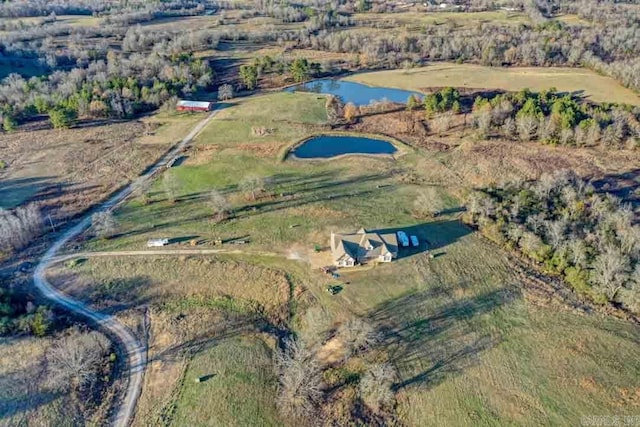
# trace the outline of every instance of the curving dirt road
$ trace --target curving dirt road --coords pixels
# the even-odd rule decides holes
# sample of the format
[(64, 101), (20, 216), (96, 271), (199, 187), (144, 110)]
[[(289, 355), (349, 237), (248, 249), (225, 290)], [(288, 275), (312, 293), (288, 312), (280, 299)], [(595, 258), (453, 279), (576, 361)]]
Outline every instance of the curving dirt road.
[[(122, 400), (116, 409), (114, 419), (112, 424), (117, 427), (126, 427), (132, 419), (135, 409), (136, 403), (141, 391), (143, 375), (146, 363), (146, 351), (130, 330), (120, 323), (112, 316), (93, 311), (85, 305), (65, 295), (53, 287), (46, 279), (46, 270), (54, 262), (56, 253), (69, 241), (91, 225), (91, 212), (76, 225), (62, 234), (57, 239), (42, 257), (34, 272), (34, 284), (44, 297), (72, 312), (84, 317), (98, 325), (116, 339), (126, 357), (128, 378), (128, 383)], [(102, 204), (98, 205), (93, 212), (112, 209), (125, 200), (136, 186), (140, 185), (149, 180), (165, 166), (167, 162), (175, 158), (215, 116), (215, 110), (196, 125), (190, 133), (152, 166), (148, 171)]]

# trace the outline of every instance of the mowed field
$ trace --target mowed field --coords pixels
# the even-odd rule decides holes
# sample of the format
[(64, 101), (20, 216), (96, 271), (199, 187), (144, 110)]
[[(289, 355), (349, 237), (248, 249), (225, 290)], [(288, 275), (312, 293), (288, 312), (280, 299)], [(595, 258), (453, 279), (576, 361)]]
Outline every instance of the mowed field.
[(516, 67), (509, 68), (491, 67), (470, 64), (434, 63), (433, 65), (407, 70), (395, 70), (356, 74), (346, 79), (372, 85), (397, 87), (404, 89), (417, 90), (433, 87), (445, 87), (449, 86), (473, 89), (497, 89), (509, 91), (517, 91), (528, 88), (534, 91), (545, 90), (554, 87), (559, 91), (575, 93), (595, 102), (610, 102), (640, 105), (640, 96), (621, 85), (612, 78), (599, 75), (586, 69), (568, 68)]
[[(326, 362), (340, 357), (339, 350), (323, 345), (336, 327), (355, 317), (367, 320), (382, 337), (373, 350), (377, 358), (391, 362), (396, 368), (397, 416), (405, 425), (579, 425), (581, 416), (595, 414), (631, 415), (637, 413), (640, 363), (636, 357), (640, 333), (634, 324), (593, 315), (585, 315), (565, 307), (565, 302), (541, 297), (513, 267), (506, 254), (461, 223), (456, 213), (461, 203), (445, 180), (434, 180), (435, 171), (446, 168), (437, 154), (414, 150), (396, 160), (351, 157), (327, 162), (281, 161), (284, 150), (303, 137), (325, 130), (324, 98), (315, 95), (276, 93), (239, 100), (219, 113), (198, 138), (196, 146), (181, 163), (164, 173), (173, 175), (179, 187), (176, 203), (168, 202), (161, 179), (150, 189), (148, 203), (136, 198), (116, 211), (121, 233), (110, 240), (95, 240), (88, 234), (85, 249), (142, 249), (148, 237), (172, 238), (171, 249), (186, 247), (189, 240), (207, 248), (214, 238), (247, 240), (247, 245), (222, 245), (239, 253), (205, 258), (194, 256), (95, 258), (53, 271), (69, 292), (103, 305), (127, 320), (148, 306), (153, 340), (150, 366), (136, 424), (152, 419), (175, 425), (282, 425), (275, 404), (276, 379), (269, 370), (275, 347), (273, 337), (256, 334), (254, 313), (269, 313), (267, 318), (294, 330)], [(320, 273), (317, 267), (331, 262), (327, 248), (330, 231), (351, 231), (360, 227), (408, 230), (426, 243), (414, 250), (401, 251), (400, 259), (390, 264), (344, 272), (338, 280)], [(220, 223), (213, 221), (207, 199), (212, 189), (222, 192), (234, 209), (234, 217)], [(430, 202), (446, 211), (436, 219), (416, 215), (414, 200), (430, 184)], [(253, 199), (237, 184), (250, 173), (269, 180), (268, 190)], [(344, 289), (335, 296), (326, 292), (327, 285), (339, 283)], [(268, 128), (266, 136), (257, 136), (251, 128)], [(271, 300), (280, 302), (278, 307), (265, 308)], [(200, 376), (208, 376), (203, 383), (194, 383)]]

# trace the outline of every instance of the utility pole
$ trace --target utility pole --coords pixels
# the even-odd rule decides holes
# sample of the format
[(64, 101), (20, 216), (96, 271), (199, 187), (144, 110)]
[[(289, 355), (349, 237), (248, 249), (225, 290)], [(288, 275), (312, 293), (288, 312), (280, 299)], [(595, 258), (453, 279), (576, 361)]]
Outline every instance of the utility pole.
[(55, 234), (55, 226), (53, 222), (50, 214), (48, 214), (47, 217), (48, 218), (52, 229)]

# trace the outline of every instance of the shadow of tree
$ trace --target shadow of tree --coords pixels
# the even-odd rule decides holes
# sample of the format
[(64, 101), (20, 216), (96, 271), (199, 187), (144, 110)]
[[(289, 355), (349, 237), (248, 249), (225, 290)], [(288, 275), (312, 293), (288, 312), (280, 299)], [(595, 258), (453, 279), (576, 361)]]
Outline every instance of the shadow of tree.
[[(334, 173), (323, 172), (302, 178), (294, 174), (278, 174), (271, 177), (270, 191), (274, 197), (251, 200), (235, 209), (234, 216), (240, 218), (304, 206), (312, 203), (330, 200), (334, 201), (338, 200), (377, 194), (390, 191), (394, 186), (389, 185), (382, 187), (375, 184), (390, 177), (388, 173), (358, 175), (344, 179), (336, 179)], [(155, 203), (144, 213), (151, 218), (172, 218), (160, 223), (146, 222), (137, 229), (123, 233), (122, 236), (132, 236), (148, 232), (151, 228), (159, 230), (201, 221), (211, 216), (208, 212), (202, 212), (201, 204), (206, 200), (208, 192), (186, 194), (178, 199), (178, 204)], [(227, 194), (238, 191), (237, 184), (220, 190), (223, 194)], [(135, 208), (125, 207), (121, 211), (121, 215), (126, 215), (135, 212)], [(182, 210), (187, 216), (176, 215), (177, 209)]]
[(94, 305), (97, 310), (106, 314), (113, 315), (129, 309), (143, 306), (152, 302), (152, 297), (147, 293), (152, 284), (152, 280), (146, 276), (137, 276), (130, 278), (121, 278), (116, 276), (98, 283), (87, 281), (82, 283), (74, 273), (61, 273), (49, 277), (53, 285), (68, 293), (74, 298)]
[(513, 301), (518, 296), (511, 288), (503, 288), (494, 290), (471, 297), (452, 301), (448, 291), (440, 287), (435, 287), (426, 291), (410, 293), (380, 305), (370, 313), (369, 318), (376, 325), (381, 337), (380, 345), (390, 356), (391, 361), (399, 368), (400, 379), (393, 387), (397, 390), (413, 386), (431, 387), (440, 383), (449, 375), (462, 371), (477, 362), (480, 354), (496, 345), (499, 341), (499, 337), (489, 335), (474, 324), (474, 318), (493, 311)]
[[(0, 397), (0, 420), (9, 419), (15, 415), (27, 412), (48, 404), (64, 395), (60, 392), (40, 392), (35, 395), (32, 393), (25, 393), (25, 394), (6, 399)], [(11, 422), (7, 425), (13, 425)]]
[(597, 179), (591, 181), (597, 191), (610, 193), (620, 198), (623, 202), (631, 204), (636, 211), (636, 216), (640, 217), (640, 188), (640, 168), (636, 168), (622, 173), (613, 174), (609, 174)]

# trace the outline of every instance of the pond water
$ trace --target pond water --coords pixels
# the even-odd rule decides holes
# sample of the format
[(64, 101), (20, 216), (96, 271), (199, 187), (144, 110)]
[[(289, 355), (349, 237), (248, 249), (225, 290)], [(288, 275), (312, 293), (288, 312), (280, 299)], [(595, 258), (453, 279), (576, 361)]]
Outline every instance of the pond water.
[(397, 150), (393, 144), (383, 140), (364, 137), (329, 135), (322, 135), (309, 139), (294, 149), (291, 153), (300, 159), (329, 158), (346, 154), (394, 154)]
[(395, 103), (406, 103), (410, 95), (416, 95), (422, 100), (423, 94), (416, 92), (399, 89), (383, 87), (374, 87), (354, 82), (332, 79), (319, 79), (299, 85), (286, 88), (285, 91), (290, 92), (302, 91), (326, 94), (331, 94), (340, 97), (344, 103), (351, 102), (359, 106), (368, 104), (373, 100), (379, 101), (385, 99)]

